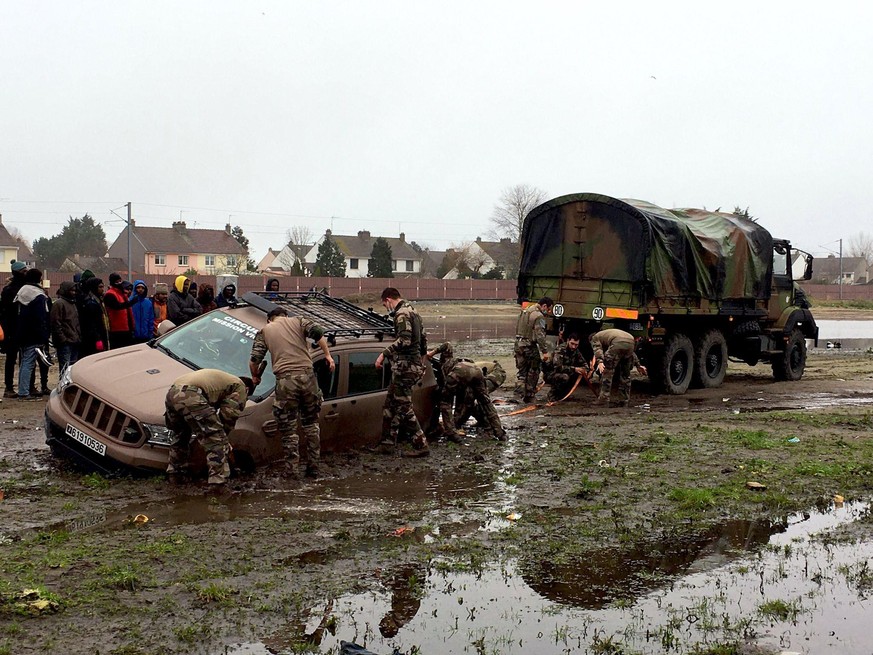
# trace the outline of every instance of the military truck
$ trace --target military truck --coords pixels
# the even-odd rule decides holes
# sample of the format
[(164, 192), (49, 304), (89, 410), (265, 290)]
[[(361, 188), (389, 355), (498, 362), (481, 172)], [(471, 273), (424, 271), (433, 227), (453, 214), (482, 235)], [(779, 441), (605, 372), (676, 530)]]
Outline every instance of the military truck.
[(673, 394), (684, 394), (690, 385), (716, 388), (723, 383), (729, 359), (751, 365), (768, 361), (777, 380), (799, 380), (805, 370), (807, 339), (818, 340), (818, 330), (805, 295), (795, 281), (812, 279), (812, 255), (793, 248), (787, 240), (774, 239), (762, 225), (739, 215), (695, 209), (664, 209), (647, 202), (589, 193), (560, 196), (533, 209), (525, 218), (521, 240), (522, 252), (517, 291), (519, 303), (524, 304), (549, 295), (555, 302), (550, 332), (576, 332), (583, 337), (605, 327), (616, 327), (632, 333), (638, 341), (637, 352), (655, 388)]

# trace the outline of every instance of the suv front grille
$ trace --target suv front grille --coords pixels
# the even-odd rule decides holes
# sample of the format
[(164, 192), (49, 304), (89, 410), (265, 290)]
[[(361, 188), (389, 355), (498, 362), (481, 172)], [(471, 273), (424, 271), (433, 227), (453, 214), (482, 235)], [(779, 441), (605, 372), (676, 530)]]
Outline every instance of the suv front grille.
[(67, 409), (80, 420), (98, 432), (119, 441), (130, 444), (137, 444), (141, 442), (144, 435), (141, 427), (138, 421), (75, 385), (70, 385), (63, 392), (62, 400)]

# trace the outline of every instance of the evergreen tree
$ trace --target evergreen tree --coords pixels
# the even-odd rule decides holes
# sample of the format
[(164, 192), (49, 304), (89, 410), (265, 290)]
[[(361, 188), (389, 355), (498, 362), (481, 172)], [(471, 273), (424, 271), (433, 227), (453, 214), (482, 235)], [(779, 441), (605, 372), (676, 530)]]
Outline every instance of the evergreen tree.
[(231, 232), (231, 236), (238, 242), (245, 252), (241, 257), (237, 258), (237, 262), (234, 272), (238, 274), (243, 269), (252, 272), (257, 270), (256, 262), (250, 258), (249, 245), (249, 239), (244, 234), (241, 226), (234, 226)]
[(64, 259), (76, 254), (86, 256), (105, 257), (108, 250), (105, 233), (102, 226), (96, 223), (90, 215), (86, 214), (81, 218), (69, 217), (68, 223), (58, 235), (36, 239), (33, 243), (33, 251), (41, 268), (57, 268), (63, 263)]
[(392, 266), (393, 252), (386, 239), (378, 237), (374, 242), (370, 256), (369, 268), (367, 277), (388, 278), (394, 277)]
[(345, 258), (339, 247), (330, 236), (326, 236), (324, 240), (319, 246), (316, 259), (315, 268), (315, 276), (340, 277), (345, 277), (346, 269)]

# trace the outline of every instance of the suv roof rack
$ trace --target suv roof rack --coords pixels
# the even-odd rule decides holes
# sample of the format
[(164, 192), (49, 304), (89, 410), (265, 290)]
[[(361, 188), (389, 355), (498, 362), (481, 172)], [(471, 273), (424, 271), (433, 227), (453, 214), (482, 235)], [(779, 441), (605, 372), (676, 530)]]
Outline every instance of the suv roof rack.
[(325, 330), (325, 334), (332, 343), (338, 336), (359, 338), (364, 335), (373, 335), (381, 341), (387, 335), (392, 336), (394, 332), (393, 323), (386, 317), (370, 310), (364, 310), (342, 299), (333, 297), (317, 291), (258, 291), (245, 293), (241, 298), (245, 303), (268, 314), (272, 309), (285, 308), (291, 315), (306, 316), (318, 322)]

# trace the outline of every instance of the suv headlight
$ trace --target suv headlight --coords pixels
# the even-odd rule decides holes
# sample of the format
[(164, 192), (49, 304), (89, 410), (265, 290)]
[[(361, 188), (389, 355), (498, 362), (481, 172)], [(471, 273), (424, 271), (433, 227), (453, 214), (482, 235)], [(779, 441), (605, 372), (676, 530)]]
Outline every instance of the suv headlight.
[(73, 365), (67, 365), (61, 373), (58, 382), (57, 387), (57, 391), (59, 395), (73, 382), (72, 373)]
[(151, 424), (143, 424), (143, 428), (148, 432), (149, 436), (148, 443), (155, 445), (160, 445), (169, 446), (174, 444), (178, 439), (176, 433), (163, 425)]

